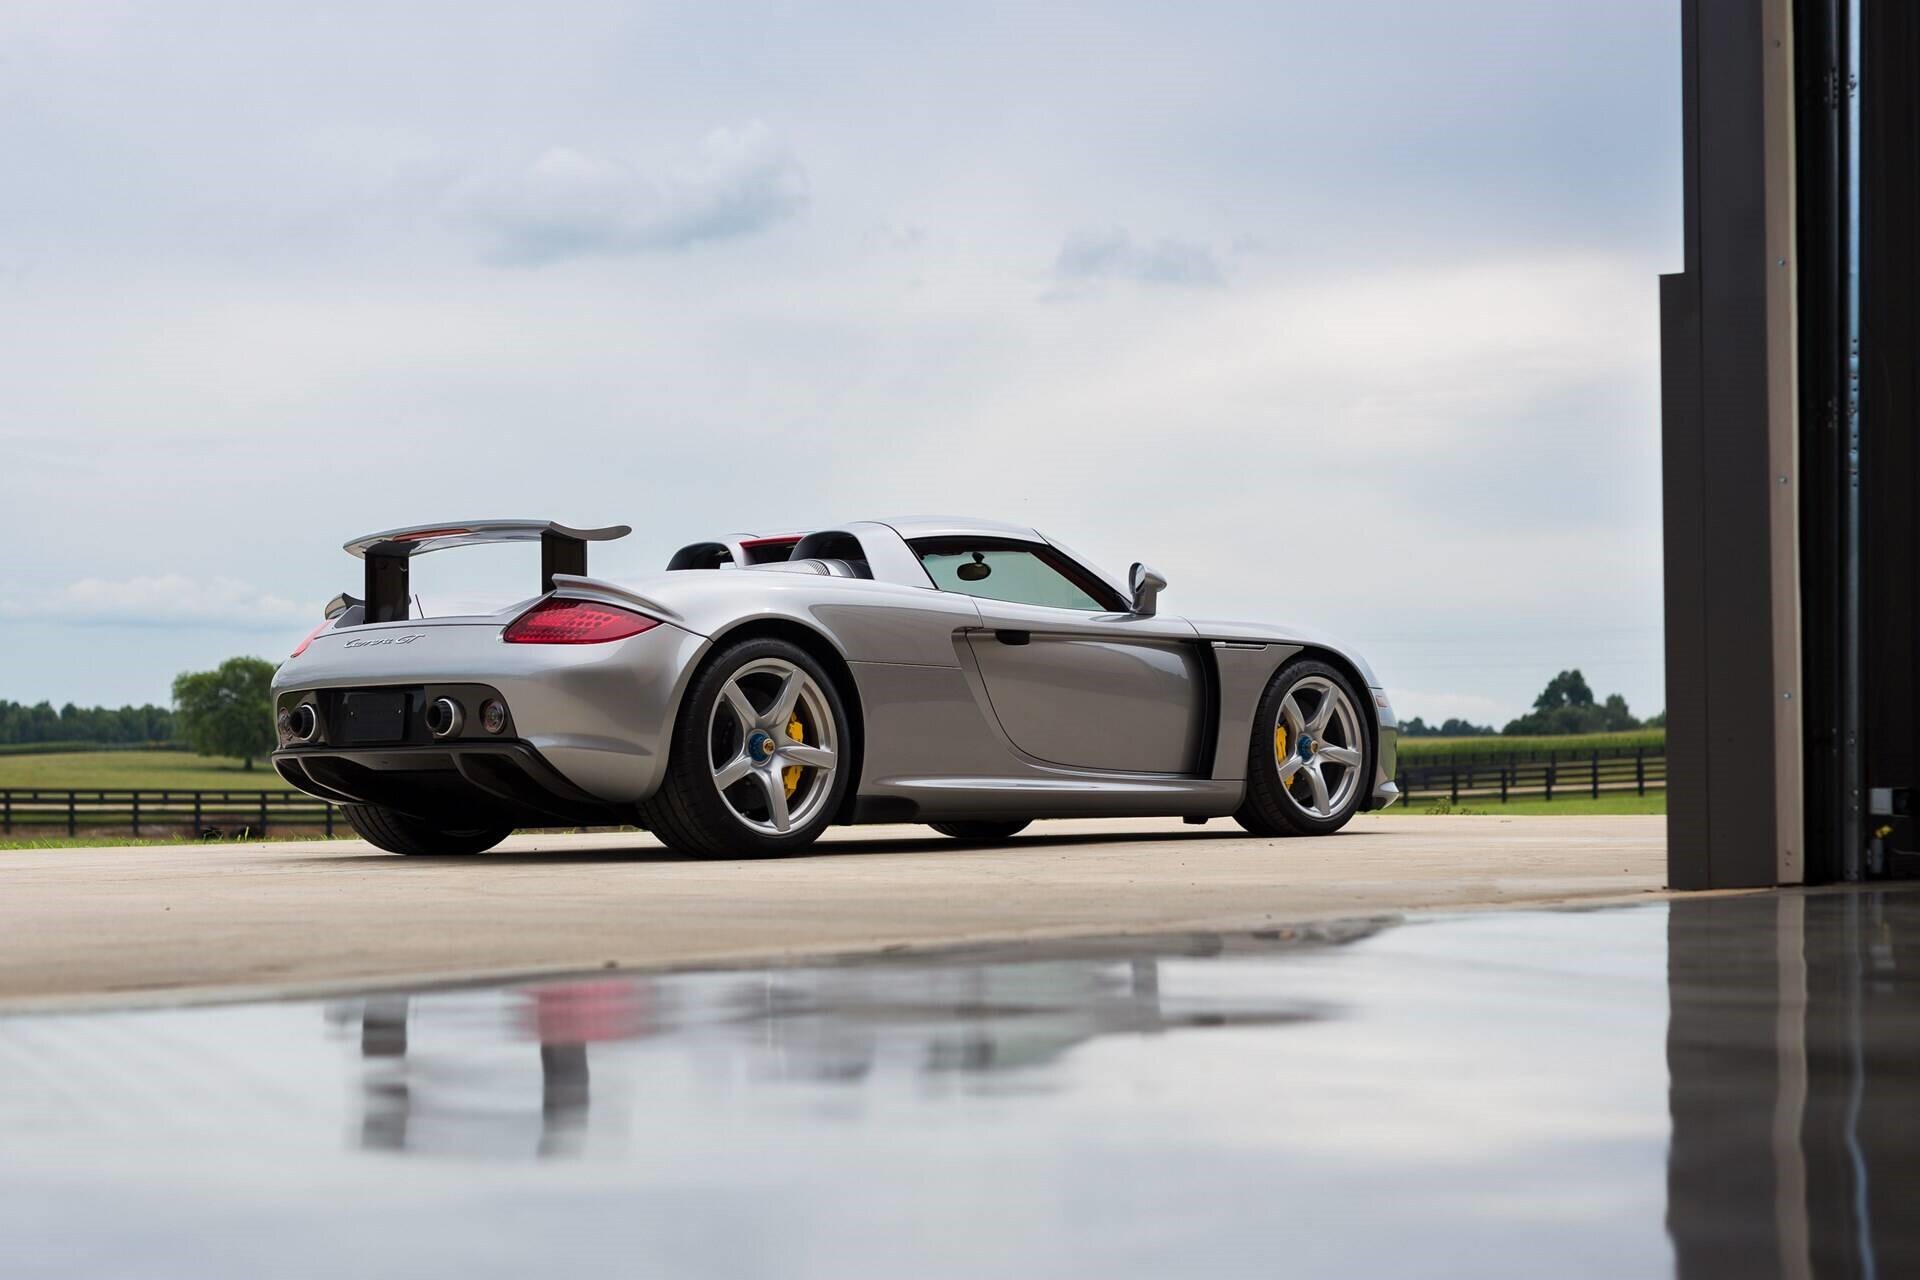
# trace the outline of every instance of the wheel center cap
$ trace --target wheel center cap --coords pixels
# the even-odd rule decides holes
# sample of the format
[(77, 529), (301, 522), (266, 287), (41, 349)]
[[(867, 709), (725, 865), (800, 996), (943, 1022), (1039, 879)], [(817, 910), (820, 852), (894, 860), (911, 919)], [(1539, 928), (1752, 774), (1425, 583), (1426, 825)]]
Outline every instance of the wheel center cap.
[(747, 748), (748, 753), (755, 763), (763, 764), (773, 757), (775, 746), (774, 738), (763, 731), (756, 731), (748, 737)]
[(1303, 759), (1311, 756), (1316, 749), (1314, 740), (1309, 736), (1303, 733), (1298, 740), (1298, 753)]

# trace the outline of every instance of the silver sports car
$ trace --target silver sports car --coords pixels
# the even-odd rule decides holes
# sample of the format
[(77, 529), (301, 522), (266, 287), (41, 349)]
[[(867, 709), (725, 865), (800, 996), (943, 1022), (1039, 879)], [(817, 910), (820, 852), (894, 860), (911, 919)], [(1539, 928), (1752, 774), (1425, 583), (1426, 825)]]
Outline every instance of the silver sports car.
[[(400, 854), (479, 853), (518, 827), (640, 824), (678, 851), (705, 856), (767, 856), (804, 849), (831, 823), (921, 822), (967, 841), (1004, 840), (1038, 817), (1178, 816), (1195, 823), (1227, 815), (1261, 836), (1336, 832), (1356, 812), (1393, 803), (1397, 726), (1385, 694), (1359, 656), (1298, 628), (1188, 620), (1158, 612), (1163, 577), (1135, 563), (1124, 586), (1037, 530), (972, 519), (921, 517), (695, 543), (675, 553), (663, 573), (619, 585), (586, 576), (587, 545), (626, 535), (628, 528), (575, 529), (543, 521), (481, 521), (391, 530), (346, 544), (364, 563), (364, 599), (340, 595), (275, 676), (276, 769), (301, 791), (341, 804), (354, 828), (375, 845)], [(489, 616), (412, 617), (411, 557), (468, 544), (539, 541), (540, 593)]]

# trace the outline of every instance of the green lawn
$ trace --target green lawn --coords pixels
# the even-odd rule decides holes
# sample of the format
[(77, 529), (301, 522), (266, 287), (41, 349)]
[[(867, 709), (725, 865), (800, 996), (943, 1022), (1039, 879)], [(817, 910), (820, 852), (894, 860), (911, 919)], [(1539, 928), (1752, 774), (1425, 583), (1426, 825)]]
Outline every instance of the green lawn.
[(1624, 814), (1665, 814), (1667, 810), (1665, 791), (1651, 791), (1646, 795), (1622, 794), (1604, 795), (1597, 799), (1584, 796), (1546, 801), (1541, 799), (1515, 800), (1503, 805), (1498, 802), (1463, 801), (1459, 806), (1449, 806), (1444, 797), (1438, 800), (1420, 799), (1409, 805), (1403, 803), (1367, 817), (1393, 818), (1402, 817), (1442, 817), (1454, 815), (1538, 816), (1574, 816)]
[(0, 788), (188, 790), (289, 790), (268, 762), (260, 759), (249, 772), (236, 760), (200, 756), (187, 751), (88, 751), (54, 754), (0, 756)]

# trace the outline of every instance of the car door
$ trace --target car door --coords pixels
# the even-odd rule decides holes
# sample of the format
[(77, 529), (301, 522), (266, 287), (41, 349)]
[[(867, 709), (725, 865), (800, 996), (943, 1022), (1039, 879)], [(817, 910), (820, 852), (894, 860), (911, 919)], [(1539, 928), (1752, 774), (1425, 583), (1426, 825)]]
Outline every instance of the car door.
[(1019, 752), (1045, 763), (1097, 771), (1185, 774), (1194, 770), (1204, 721), (1207, 679), (1196, 631), (1181, 618), (1132, 615), (1111, 587), (1052, 547), (993, 538), (939, 538), (913, 544), (936, 587), (973, 596), (983, 625), (966, 636), (988, 712)]

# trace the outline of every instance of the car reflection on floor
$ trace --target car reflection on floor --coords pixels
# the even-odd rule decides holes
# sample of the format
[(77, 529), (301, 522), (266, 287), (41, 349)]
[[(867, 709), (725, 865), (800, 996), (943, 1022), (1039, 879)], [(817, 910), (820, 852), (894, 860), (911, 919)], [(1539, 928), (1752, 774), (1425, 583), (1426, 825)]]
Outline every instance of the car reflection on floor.
[(650, 1034), (650, 982), (639, 978), (538, 983), (509, 992), (509, 1035), (531, 1041), (537, 1048), (540, 1084), (537, 1110), (498, 1098), (484, 1071), (473, 1071), (455, 1055), (412, 1049), (409, 1018), (416, 999), (406, 996), (380, 996), (328, 1006), (325, 1016), (334, 1024), (359, 1020), (362, 1106), (357, 1145), (366, 1150), (397, 1152), (445, 1148), (469, 1154), (512, 1154), (523, 1149), (541, 1157), (578, 1154), (592, 1097), (588, 1044), (634, 1040)]
[[(535, 984), (491, 992), (380, 996), (326, 1006), (326, 1020), (337, 1026), (358, 1023), (361, 1065), (357, 1145), (363, 1150), (428, 1154), (570, 1156), (583, 1152), (593, 1098), (591, 1057), (664, 1033), (701, 1040), (743, 1061), (753, 1079), (854, 1084), (887, 1070), (923, 1077), (1017, 1075), (1022, 1068), (1040, 1068), (1093, 1039), (1214, 1027), (1273, 1027), (1327, 1017), (1334, 1006), (1315, 1000), (1162, 998), (1160, 958), (1250, 957), (1340, 945), (1373, 935), (1386, 921), (1359, 921), (1227, 936), (1207, 933), (1153, 943), (1157, 953), (1113, 958), (1111, 941), (1082, 947), (1090, 957), (1017, 962), (984, 954), (972, 962), (937, 959), (919, 964), (790, 967), (728, 974), (715, 984), (685, 976), (604, 978)], [(516, 1087), (524, 1065), (496, 1058), (502, 1039), (524, 1041), (538, 1052), (538, 1091)], [(977, 1083), (979, 1089), (1046, 1087), (1037, 1077)], [(475, 1002), (500, 1001), (482, 1015)]]

